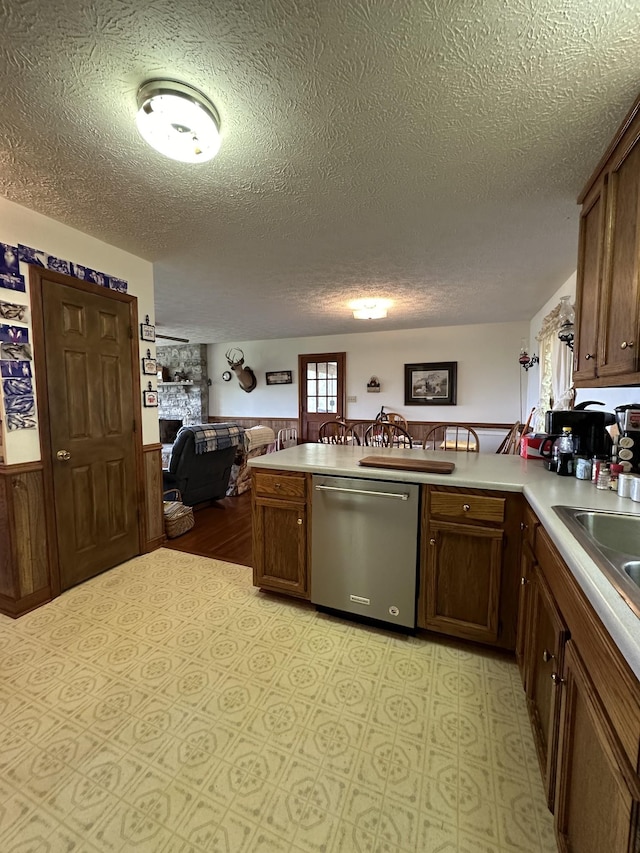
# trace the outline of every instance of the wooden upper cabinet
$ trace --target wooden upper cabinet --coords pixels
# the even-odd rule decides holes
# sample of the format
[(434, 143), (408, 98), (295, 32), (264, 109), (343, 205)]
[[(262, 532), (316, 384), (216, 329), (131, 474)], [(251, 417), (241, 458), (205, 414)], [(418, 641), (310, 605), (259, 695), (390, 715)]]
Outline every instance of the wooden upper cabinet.
[(630, 111), (579, 199), (582, 206), (578, 258), (576, 321), (577, 330), (574, 363), (574, 381), (577, 387), (628, 385), (640, 383), (639, 357), (640, 305), (640, 97)]
[(601, 179), (593, 189), (583, 205), (580, 222), (577, 280), (576, 319), (577, 340), (574, 350), (574, 380), (578, 381), (595, 379), (597, 366), (597, 327), (604, 246), (604, 218), (606, 206), (606, 194), (607, 182)]
[(598, 365), (598, 377), (607, 377), (636, 373), (638, 368), (639, 272), (638, 257), (640, 246), (640, 123), (638, 122), (637, 133), (629, 146), (616, 157), (609, 174), (609, 193), (606, 228), (606, 249), (600, 305), (600, 319)]

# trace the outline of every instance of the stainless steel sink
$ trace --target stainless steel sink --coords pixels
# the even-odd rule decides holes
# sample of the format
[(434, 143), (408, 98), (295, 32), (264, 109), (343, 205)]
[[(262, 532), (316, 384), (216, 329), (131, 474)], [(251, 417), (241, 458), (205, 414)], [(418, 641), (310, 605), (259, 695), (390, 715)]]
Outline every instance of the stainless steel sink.
[(615, 587), (635, 613), (640, 617), (640, 515), (587, 510), (580, 508), (554, 505), (553, 509)]

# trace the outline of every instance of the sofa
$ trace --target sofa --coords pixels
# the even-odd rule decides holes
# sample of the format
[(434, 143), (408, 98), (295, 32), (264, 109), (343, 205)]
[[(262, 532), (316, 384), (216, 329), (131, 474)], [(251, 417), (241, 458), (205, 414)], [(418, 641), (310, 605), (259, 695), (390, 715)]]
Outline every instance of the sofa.
[(242, 444), (244, 430), (236, 425), (224, 424), (205, 424), (181, 427), (173, 445), (168, 468), (163, 470), (163, 491), (178, 489), (181, 494), (183, 503), (189, 506), (225, 497), (236, 452), (237, 446)]

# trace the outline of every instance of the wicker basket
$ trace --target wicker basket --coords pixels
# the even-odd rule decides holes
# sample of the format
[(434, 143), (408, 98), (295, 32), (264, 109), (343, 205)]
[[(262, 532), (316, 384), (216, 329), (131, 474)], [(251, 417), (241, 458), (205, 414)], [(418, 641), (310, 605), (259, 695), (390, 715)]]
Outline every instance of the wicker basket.
[(163, 497), (165, 498), (169, 495), (175, 495), (175, 500), (164, 500), (163, 504), (164, 522), (165, 532), (168, 538), (175, 538), (187, 532), (194, 527), (195, 521), (192, 507), (187, 506), (181, 502), (181, 493), (177, 490), (172, 490), (164, 493)]

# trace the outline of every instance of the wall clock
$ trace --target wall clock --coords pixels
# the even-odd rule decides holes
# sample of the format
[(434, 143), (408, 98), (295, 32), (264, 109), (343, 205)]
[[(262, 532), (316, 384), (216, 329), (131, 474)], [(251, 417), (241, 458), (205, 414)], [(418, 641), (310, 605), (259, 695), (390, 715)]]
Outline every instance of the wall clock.
[(222, 375), (222, 379), (226, 382), (230, 381), (232, 377), (232, 375), (230, 371), (224, 371)]

